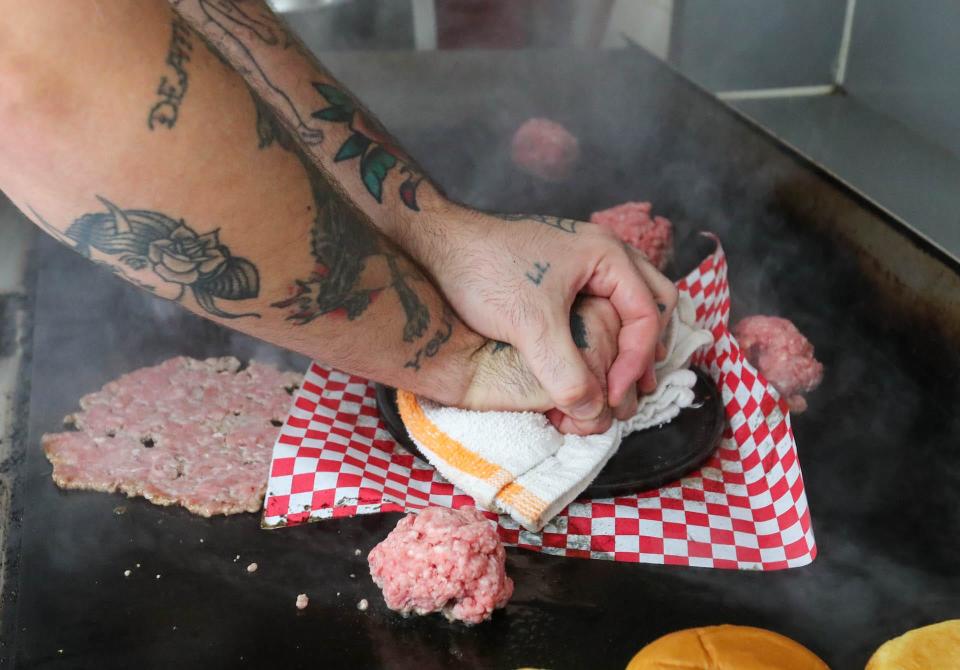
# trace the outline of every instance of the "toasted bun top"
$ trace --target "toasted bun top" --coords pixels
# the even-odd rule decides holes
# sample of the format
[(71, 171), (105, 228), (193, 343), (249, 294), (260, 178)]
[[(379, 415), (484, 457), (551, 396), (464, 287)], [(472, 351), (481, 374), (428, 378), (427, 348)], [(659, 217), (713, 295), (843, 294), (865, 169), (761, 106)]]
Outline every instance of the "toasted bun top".
[(626, 670), (829, 670), (828, 666), (814, 654), (801, 645), (788, 638), (768, 630), (743, 626), (722, 625), (683, 630), (666, 635), (644, 647), (629, 663)]
[(899, 637), (889, 640), (878, 648), (867, 664), (866, 670), (930, 670), (936, 668), (960, 668), (960, 619), (954, 619), (911, 630)]

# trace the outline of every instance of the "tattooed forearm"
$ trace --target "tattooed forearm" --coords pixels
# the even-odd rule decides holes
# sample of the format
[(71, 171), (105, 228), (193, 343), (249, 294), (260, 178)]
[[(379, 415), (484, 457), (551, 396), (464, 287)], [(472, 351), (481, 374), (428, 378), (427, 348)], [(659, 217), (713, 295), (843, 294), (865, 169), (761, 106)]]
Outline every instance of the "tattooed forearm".
[(422, 359), (435, 357), (443, 344), (449, 340), (452, 334), (454, 326), (454, 318), (449, 308), (445, 308), (440, 327), (436, 330), (434, 334), (424, 347), (417, 350), (412, 359), (406, 362), (404, 368), (411, 368), (416, 371), (420, 371)]
[(406, 177), (399, 187), (399, 195), (405, 206), (414, 211), (419, 211), (416, 195), (418, 187), (424, 177), (404, 151), (400, 149), (378, 121), (359, 107), (358, 103), (346, 93), (336, 87), (325, 83), (313, 82), (314, 89), (327, 101), (327, 106), (313, 113), (312, 117), (334, 123), (347, 124), (351, 134), (340, 146), (334, 158), (335, 162), (358, 159), (359, 175), (366, 190), (378, 203), (382, 203), (383, 183), (392, 169), (396, 166), (400, 174)]
[(148, 210), (122, 209), (105, 198), (97, 196), (107, 211), (86, 214), (77, 219), (62, 234), (31, 209), (42, 226), (58, 239), (85, 256), (138, 286), (166, 299), (183, 302), (188, 291), (199, 307), (209, 314), (223, 318), (260, 317), (255, 313), (231, 313), (220, 308), (216, 300), (236, 301), (256, 298), (259, 293), (259, 275), (256, 266), (246, 259), (231, 255), (230, 250), (219, 242), (217, 229), (205, 234), (198, 234), (181, 219), (177, 220), (159, 212)]
[[(327, 180), (309, 160), (271, 110), (254, 95), (257, 112), (257, 131), (260, 148), (265, 148), (275, 144), (295, 155), (301, 164), (310, 183), (314, 206), (314, 219), (311, 232), (310, 250), (317, 268), (308, 278), (296, 280), (291, 297), (275, 302), (271, 306), (290, 310), (287, 319), (299, 325), (308, 323), (320, 316), (336, 312), (343, 313), (350, 320), (360, 317), (372, 302), (375, 296), (386, 290), (394, 291), (404, 311), (403, 341), (411, 342), (423, 335), (430, 322), (429, 312), (410, 282), (426, 280), (410, 261), (393, 251), (354, 207), (332, 188)], [(380, 262), (385, 262), (388, 272), (387, 276), (364, 270)]]
[[(325, 91), (339, 111), (313, 114), (324, 91), (319, 87), (305, 90), (299, 86), (296, 74), (310, 56), (262, 2), (251, 0), (184, 0), (173, 5), (244, 77), (255, 100), (257, 139), (262, 150), (276, 146), (294, 155), (303, 169), (311, 190), (313, 219), (308, 247), (316, 268), (308, 276), (295, 279), (288, 296), (270, 305), (287, 311), (287, 319), (296, 324), (306, 324), (326, 314), (341, 314), (349, 320), (360, 318), (381, 294), (392, 293), (401, 305), (404, 316), (402, 339), (410, 343), (425, 335), (430, 324), (430, 312), (416, 290), (415, 282), (427, 282), (416, 266), (376, 231), (368, 217), (350, 200), (341, 184), (326, 173), (330, 157), (319, 152), (325, 136), (322, 124), (349, 122), (343, 105), (349, 105), (351, 118), (360, 119), (359, 105)], [(381, 186), (388, 171), (400, 163), (378, 136), (362, 135), (370, 140), (353, 157), (361, 157), (361, 172), (368, 189)]]
[[(31, 205), (27, 202), (26, 207), (32, 214), (36, 223), (55, 240), (61, 244), (70, 248), (75, 248), (75, 242), (66, 237), (63, 233), (51, 224)], [(128, 281), (138, 287), (153, 293), (157, 290), (156, 286), (146, 283), (142, 279), (129, 275), (124, 274), (122, 270), (108, 262), (101, 260), (89, 259), (95, 264), (101, 267), (111, 273)]]
[[(233, 63), (252, 87), (305, 144), (304, 148), (312, 160), (320, 162), (356, 161), (358, 175), (365, 190), (379, 203), (384, 202), (384, 182), (394, 171), (403, 178), (396, 190), (400, 200), (409, 210), (419, 211), (417, 196), (418, 188), (425, 178), (422, 170), (397, 144), (375, 117), (371, 114), (324, 70), (312, 55), (261, 2), (234, 0), (192, 0), (188, 2), (173, 2), (176, 9), (196, 23), (202, 22), (201, 30)], [(350, 133), (331, 156), (320, 153), (318, 147), (325, 138), (320, 122), (342, 125)], [(299, 66), (311, 73), (313, 93), (298, 90), (295, 80), (284, 84), (284, 70), (291, 70)]]
[(188, 24), (181, 17), (175, 17), (171, 23), (172, 35), (165, 63), (173, 70), (174, 80), (165, 75), (161, 79), (156, 92), (160, 99), (150, 109), (147, 122), (151, 130), (160, 125), (173, 129), (178, 118), (180, 106), (188, 89), (189, 77), (186, 67), (193, 47), (192, 32)]
[(544, 264), (538, 262), (534, 264), (534, 271), (525, 273), (526, 278), (536, 286), (540, 286), (545, 275), (550, 268), (550, 263), (548, 262)]
[[(196, 5), (202, 13), (205, 22), (203, 28), (206, 37), (213, 42), (216, 49), (224, 54), (271, 107), (275, 108), (302, 141), (308, 145), (321, 143), (324, 137), (323, 131), (318, 124), (310, 122), (283, 88), (274, 82), (251, 47), (253, 41), (260, 47), (283, 50), (295, 45), (290, 35), (268, 10), (257, 3), (242, 2), (238, 0), (196, 0)], [(181, 11), (187, 11), (186, 3), (174, 3), (174, 7)]]
[(530, 221), (553, 227), (564, 232), (574, 234), (577, 232), (576, 227), (579, 222), (577, 220), (555, 216), (530, 214), (511, 214), (493, 213), (490, 215), (505, 221)]

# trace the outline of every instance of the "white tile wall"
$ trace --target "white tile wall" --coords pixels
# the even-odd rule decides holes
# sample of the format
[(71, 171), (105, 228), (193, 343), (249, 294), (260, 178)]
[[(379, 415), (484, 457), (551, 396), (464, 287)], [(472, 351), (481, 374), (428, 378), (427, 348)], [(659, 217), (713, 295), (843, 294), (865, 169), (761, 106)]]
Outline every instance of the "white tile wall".
[(624, 35), (660, 58), (665, 60), (668, 54), (673, 11), (673, 0), (614, 0), (608, 26), (602, 42), (602, 47), (613, 48), (625, 46)]

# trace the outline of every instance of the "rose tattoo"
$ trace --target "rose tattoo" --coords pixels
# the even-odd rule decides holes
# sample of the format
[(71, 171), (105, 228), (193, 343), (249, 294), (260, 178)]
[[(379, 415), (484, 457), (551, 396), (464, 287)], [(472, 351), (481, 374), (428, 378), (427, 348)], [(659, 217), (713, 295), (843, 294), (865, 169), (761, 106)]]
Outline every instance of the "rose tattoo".
[(76, 220), (66, 231), (66, 236), (75, 242), (77, 251), (90, 258), (93, 249), (110, 256), (117, 256), (122, 264), (134, 272), (149, 271), (175, 288), (170, 298), (179, 302), (189, 290), (200, 307), (210, 314), (226, 319), (260, 315), (250, 313), (238, 314), (223, 311), (215, 300), (243, 300), (257, 297), (259, 293), (259, 276), (256, 267), (246, 259), (231, 255), (229, 248), (219, 242), (217, 230), (199, 236), (183, 219), (177, 220), (158, 212), (146, 210), (123, 210), (103, 197), (98, 197), (108, 211), (87, 214)]

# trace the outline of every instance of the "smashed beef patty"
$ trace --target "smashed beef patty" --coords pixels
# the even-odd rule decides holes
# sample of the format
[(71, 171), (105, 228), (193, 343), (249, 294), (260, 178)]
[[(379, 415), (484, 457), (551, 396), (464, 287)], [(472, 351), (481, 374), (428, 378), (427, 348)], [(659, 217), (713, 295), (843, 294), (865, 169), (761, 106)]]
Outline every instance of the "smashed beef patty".
[(505, 574), (505, 552), (494, 526), (475, 508), (450, 509), (430, 506), (419, 513), (405, 516), (387, 537), (370, 552), (368, 559), (372, 578), (382, 590), (387, 606), (406, 615), (410, 613), (425, 614), (440, 612), (449, 620), (475, 624), (490, 618), (495, 609), (505, 606), (513, 591), (513, 581)]
[(64, 424), (76, 427), (75, 431), (43, 435), (42, 446), (53, 467), (53, 479), (59, 487), (124, 493), (131, 497), (140, 495), (159, 505), (179, 504), (202, 516), (259, 511), (263, 499), (273, 445), (291, 404), (291, 396), (302, 376), (253, 362), (245, 369), (235, 357), (201, 360), (179, 357), (127, 374), (80, 399), (81, 411), (67, 417)]

